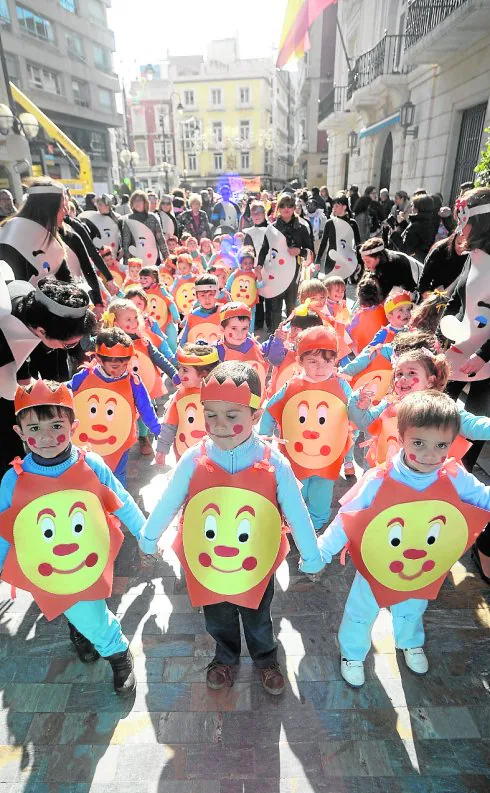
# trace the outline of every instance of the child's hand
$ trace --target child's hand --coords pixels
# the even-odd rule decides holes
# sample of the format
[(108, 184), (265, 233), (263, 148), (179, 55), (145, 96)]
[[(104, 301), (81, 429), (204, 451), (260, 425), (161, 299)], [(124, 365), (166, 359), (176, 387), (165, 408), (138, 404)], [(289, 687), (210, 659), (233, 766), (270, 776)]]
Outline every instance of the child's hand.
[(262, 281), (263, 277), (262, 275), (263, 271), (263, 268), (260, 266), (256, 266), (253, 271), (255, 276), (257, 280)]
[(275, 338), (280, 339), (278, 340), (284, 341), (287, 339), (288, 333), (283, 327), (283, 323), (282, 321), (274, 333)]
[(158, 466), (165, 466), (166, 456), (165, 454), (161, 452), (157, 452), (155, 456), (155, 464)]
[(359, 395), (357, 399), (357, 407), (362, 410), (368, 410), (372, 403), (373, 398), (375, 394), (375, 391), (372, 387), (371, 383), (367, 383), (369, 384), (364, 385), (359, 392)]
[(296, 257), (300, 255), (301, 249), (297, 247), (288, 247), (288, 251), (289, 253), (292, 257)]

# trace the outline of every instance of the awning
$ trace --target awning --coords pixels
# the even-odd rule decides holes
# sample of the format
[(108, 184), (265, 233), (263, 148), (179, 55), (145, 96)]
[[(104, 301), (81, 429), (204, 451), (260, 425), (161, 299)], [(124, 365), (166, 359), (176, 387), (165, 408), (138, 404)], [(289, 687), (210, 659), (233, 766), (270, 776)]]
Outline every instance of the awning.
[(378, 133), (385, 128), (396, 124), (400, 122), (400, 113), (398, 110), (396, 113), (382, 120), (360, 130), (359, 135), (359, 139), (365, 138)]

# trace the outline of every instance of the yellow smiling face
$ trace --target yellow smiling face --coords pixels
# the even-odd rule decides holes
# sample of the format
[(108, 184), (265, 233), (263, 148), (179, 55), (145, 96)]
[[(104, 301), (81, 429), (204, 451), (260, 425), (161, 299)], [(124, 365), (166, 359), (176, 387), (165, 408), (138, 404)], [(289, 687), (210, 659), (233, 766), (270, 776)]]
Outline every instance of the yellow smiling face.
[(252, 491), (236, 488), (214, 487), (200, 492), (190, 499), (185, 510), (182, 534), (184, 552), (189, 568), (199, 583), (213, 592), (224, 595), (236, 595), (246, 592), (259, 584), (271, 570), (278, 554), (281, 540), (281, 519), (277, 508), (265, 497)]
[(148, 294), (148, 302), (147, 309), (149, 314), (158, 324), (160, 328), (166, 327), (168, 316), (168, 308), (164, 299), (159, 294)]
[(149, 356), (138, 350), (137, 351), (131, 361), (131, 369), (141, 380), (149, 393), (151, 394), (155, 386), (157, 376), (157, 372)]
[(186, 315), (191, 311), (194, 305), (196, 298), (194, 283), (185, 283), (178, 287), (174, 295), (175, 302), (180, 313)]
[(362, 558), (370, 574), (384, 586), (397, 591), (410, 592), (424, 588), (444, 575), (463, 553), (468, 539), (468, 524), (462, 513), (454, 505), (438, 500), (421, 500), (414, 503), (402, 503), (385, 509), (369, 523), (364, 532), (361, 545)]
[(169, 292), (173, 285), (175, 278), (172, 274), (165, 270), (159, 270), (160, 276), (160, 281)]
[(75, 414), (80, 423), (74, 435), (73, 441), (77, 445), (90, 444), (93, 450), (102, 456), (108, 456), (116, 452), (123, 446), (132, 430), (132, 414), (130, 406), (126, 399), (117, 392), (108, 389), (88, 388), (73, 395)]
[(393, 373), (392, 369), (379, 369), (381, 370), (367, 372), (359, 377), (355, 379), (355, 391), (360, 389), (367, 384), (373, 392), (373, 401), (379, 402), (386, 394), (390, 386)]
[(247, 275), (241, 275), (233, 279), (230, 292), (232, 301), (241, 302), (248, 306), (252, 306), (255, 303), (257, 291), (255, 279)]
[(107, 565), (110, 549), (110, 537), (106, 517), (98, 497), (89, 491), (71, 489), (58, 492), (36, 498), (21, 510), (15, 520), (13, 532), (18, 562), (23, 574), (36, 586), (51, 594), (74, 594), (85, 590), (96, 583)]
[(296, 463), (306, 469), (319, 470), (335, 462), (343, 452), (348, 436), (349, 428), (347, 407), (337, 396), (321, 390), (309, 390), (295, 394), (288, 400), (283, 410), (282, 421), (283, 437), (288, 441), (287, 450), (289, 456)]
[(191, 343), (202, 340), (209, 344), (216, 344), (221, 339), (222, 333), (221, 327), (214, 323), (208, 322), (203, 322), (194, 326), (189, 330), (188, 337), (188, 342)]
[(197, 444), (206, 434), (203, 408), (198, 394), (190, 394), (177, 400), (176, 405), (178, 416), (178, 424), (177, 433), (175, 439), (175, 447), (180, 457), (188, 448)]

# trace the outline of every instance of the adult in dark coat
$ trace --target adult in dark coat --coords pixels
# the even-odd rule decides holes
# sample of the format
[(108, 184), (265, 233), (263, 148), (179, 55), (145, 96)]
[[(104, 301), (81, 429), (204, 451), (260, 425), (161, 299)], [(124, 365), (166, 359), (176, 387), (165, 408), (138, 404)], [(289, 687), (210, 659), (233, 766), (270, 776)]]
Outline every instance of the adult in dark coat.
[(426, 293), (436, 289), (445, 290), (453, 284), (462, 272), (468, 254), (465, 247), (464, 242), (460, 235), (454, 233), (435, 244), (430, 251), (425, 261), (419, 285), (419, 290), (422, 296)]
[(182, 213), (179, 218), (179, 222), (181, 233), (188, 232), (200, 242), (202, 237), (211, 238), (211, 231), (207, 214), (201, 209), (202, 205), (201, 197), (197, 193), (190, 195), (189, 202), (190, 209)]
[(414, 259), (402, 253), (393, 251), (387, 250), (381, 237), (372, 237), (360, 246), (360, 253), (365, 269), (371, 272), (376, 277), (384, 300), (394, 287), (399, 287), (414, 292), (417, 288), (421, 270), (421, 265)]
[(401, 236), (401, 250), (409, 255), (415, 257), (420, 263), (424, 262), (434, 242), (435, 238), (436, 230), (434, 226), (434, 205), (432, 197), (428, 195), (423, 194), (414, 196), (412, 202), (413, 209), (410, 215), (408, 224)]

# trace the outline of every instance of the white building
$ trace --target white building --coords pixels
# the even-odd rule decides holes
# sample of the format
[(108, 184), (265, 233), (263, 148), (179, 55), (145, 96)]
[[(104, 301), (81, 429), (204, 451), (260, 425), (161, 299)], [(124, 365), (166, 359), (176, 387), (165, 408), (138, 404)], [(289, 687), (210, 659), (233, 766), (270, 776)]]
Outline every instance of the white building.
[(409, 192), (423, 186), (429, 192), (441, 192), (446, 202), (454, 199), (462, 182), (471, 180), (485, 138), (484, 129), (490, 124), (490, 0), (447, 0), (435, 3), (425, 0), (338, 0), (338, 18), (349, 60), (348, 64), (338, 33), (335, 66), (335, 87), (320, 105), (319, 128), (327, 131), (329, 142), (327, 184), (332, 193), (353, 184), (358, 184), (362, 191), (368, 184), (389, 188), (392, 193), (401, 188)]

